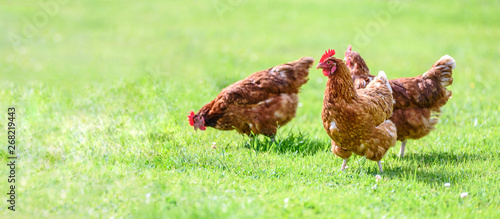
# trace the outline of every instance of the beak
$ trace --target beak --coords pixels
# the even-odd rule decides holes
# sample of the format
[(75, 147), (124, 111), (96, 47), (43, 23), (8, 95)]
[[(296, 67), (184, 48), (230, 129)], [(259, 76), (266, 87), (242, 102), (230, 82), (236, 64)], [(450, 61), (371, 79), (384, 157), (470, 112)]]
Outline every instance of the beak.
[(319, 63), (316, 67), (316, 69), (322, 68), (322, 63)]

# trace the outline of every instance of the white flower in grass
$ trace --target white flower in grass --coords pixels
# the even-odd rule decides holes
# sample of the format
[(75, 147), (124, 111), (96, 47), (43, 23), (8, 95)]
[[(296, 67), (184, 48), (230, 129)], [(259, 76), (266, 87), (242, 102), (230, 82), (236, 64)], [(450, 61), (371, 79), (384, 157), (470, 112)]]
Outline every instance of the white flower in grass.
[(151, 193), (146, 193), (148, 194), (145, 194), (146, 199), (145, 202), (148, 203), (150, 202)]
[(468, 196), (468, 192), (463, 192), (465, 193), (461, 193), (460, 196), (462, 198), (464, 198)]
[(382, 177), (380, 175), (376, 175), (375, 178), (376, 178), (376, 182), (379, 182), (377, 181), (381, 180)]
[(289, 198), (285, 198), (284, 201), (284, 207), (287, 208), (288, 206)]
[(445, 183), (444, 186), (446, 187), (450, 187), (452, 185), (449, 183)]
[(216, 149), (217, 145), (216, 147), (216, 142), (213, 142), (212, 145), (212, 149)]

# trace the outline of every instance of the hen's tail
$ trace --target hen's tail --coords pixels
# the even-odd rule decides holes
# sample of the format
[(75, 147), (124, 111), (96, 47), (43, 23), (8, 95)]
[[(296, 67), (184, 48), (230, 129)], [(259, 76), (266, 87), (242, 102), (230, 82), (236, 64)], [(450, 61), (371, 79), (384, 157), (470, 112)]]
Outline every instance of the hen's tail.
[(314, 59), (310, 57), (302, 57), (300, 59), (280, 65), (270, 69), (270, 73), (275, 74), (282, 79), (286, 80), (289, 83), (298, 88), (304, 84), (308, 81), (308, 77), (309, 69), (312, 65), (314, 61)]
[(439, 83), (444, 91), (444, 95), (442, 98), (438, 98), (431, 108), (432, 111), (439, 111), (439, 108), (447, 103), (448, 99), (452, 97), (452, 91), (448, 90), (446, 87), (452, 84), (453, 80), (452, 74), (452, 70), (456, 68), (456, 63), (454, 59), (449, 55), (445, 55), (438, 60), (432, 67), (431, 69), (422, 75), (422, 79), (430, 79), (435, 81)]
[(291, 62), (288, 63), (292, 65), (296, 68), (307, 69), (309, 69), (311, 67), (314, 61), (315, 60), (311, 57), (303, 57), (298, 60)]
[[(368, 84), (366, 88), (358, 90), (358, 93), (362, 93), (366, 95), (371, 96), (373, 103), (379, 106), (380, 112), (385, 112), (384, 120), (392, 115), (394, 102), (393, 95), (393, 91), (385, 72), (380, 71), (377, 77), (376, 77)], [(384, 121), (379, 121), (382, 122)]]
[(450, 56), (446, 55), (442, 57), (432, 66), (432, 68), (421, 76), (425, 79), (434, 78), (438, 78), (441, 85), (441, 86), (446, 87), (452, 84), (453, 80), (452, 75), (452, 70), (456, 68), (456, 63), (454, 59)]
[(402, 109), (412, 107), (428, 108), (434, 111), (438, 111), (441, 107), (447, 103), (448, 99), (452, 97), (452, 92), (446, 88), (453, 83), (452, 71), (456, 66), (455, 60), (450, 55), (445, 55), (438, 60), (431, 68), (421, 76), (410, 78), (400, 78), (391, 80), (391, 85), (394, 91), (393, 94), (396, 104), (394, 105), (395, 109)]
[(393, 91), (386, 74), (384, 71), (379, 71), (377, 78), (385, 85), (390, 93), (391, 94), (387, 97), (383, 99), (386, 100), (388, 108), (386, 109), (385, 110), (387, 116), (389, 117), (392, 115), (393, 111), (393, 106), (395, 102), (393, 98)]
[(387, 76), (385, 72), (383, 71), (379, 71), (379, 73), (377, 77), (387, 86), (391, 93), (393, 93), (393, 91), (391, 85), (389, 83), (389, 79), (388, 81)]

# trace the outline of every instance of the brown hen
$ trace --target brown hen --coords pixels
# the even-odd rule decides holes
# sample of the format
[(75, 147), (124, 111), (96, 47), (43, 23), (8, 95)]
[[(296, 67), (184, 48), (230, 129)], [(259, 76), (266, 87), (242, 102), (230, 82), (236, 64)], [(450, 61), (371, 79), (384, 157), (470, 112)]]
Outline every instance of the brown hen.
[(323, 69), (323, 74), (328, 77), (327, 85), (325, 90), (322, 114), (323, 124), (326, 131), (332, 140), (332, 152), (336, 155), (344, 159), (341, 170), (345, 169), (348, 158), (354, 153), (356, 154), (378, 162), (379, 169), (382, 173), (382, 167), (380, 161), (390, 147), (394, 146), (396, 142), (396, 126), (388, 119), (392, 115), (393, 103), (392, 91), (384, 72), (382, 72), (369, 83), (365, 89), (356, 90), (349, 70), (342, 60), (334, 57), (335, 51), (329, 50), (322, 57), (317, 67)]
[(205, 130), (206, 126), (221, 130), (236, 130), (241, 133), (251, 136), (261, 134), (272, 137), (276, 134), (277, 128), (286, 124), (295, 117), (298, 101), (298, 96), (299, 88), (308, 81), (308, 72), (314, 61), (312, 57), (303, 57), (301, 59), (280, 65), (261, 71), (255, 73), (223, 89), (216, 98), (201, 108), (196, 114), (192, 111), (188, 116), (188, 120), (195, 129)]
[[(407, 139), (418, 139), (423, 137), (430, 133), (435, 127), (439, 120), (442, 105), (445, 105), (453, 93), (445, 88), (453, 83), (452, 72), (456, 65), (455, 61), (451, 56), (445, 55), (438, 60), (427, 72), (420, 76), (409, 78), (401, 78), (389, 80), (391, 86), (393, 91), (393, 96), (396, 102), (394, 105), (393, 114), (390, 120), (397, 126), (397, 140), (402, 141), (402, 143), (399, 156), (403, 158)], [(358, 89), (366, 87), (369, 82), (376, 77), (370, 74), (369, 69), (362, 57), (356, 52), (351, 50), (350, 45), (345, 55), (346, 63), (349, 68), (353, 78), (354, 86)]]

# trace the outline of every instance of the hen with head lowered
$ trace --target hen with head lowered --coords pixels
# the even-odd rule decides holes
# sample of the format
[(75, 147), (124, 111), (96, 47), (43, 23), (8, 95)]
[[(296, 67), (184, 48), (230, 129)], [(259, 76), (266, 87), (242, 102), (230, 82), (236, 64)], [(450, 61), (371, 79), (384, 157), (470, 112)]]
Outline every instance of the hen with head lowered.
[(308, 57), (303, 58), (254, 73), (246, 78), (235, 83), (223, 89), (216, 98), (201, 108), (196, 114), (192, 111), (188, 116), (188, 120), (191, 126), (195, 129), (205, 130), (207, 126), (221, 130), (236, 130), (241, 133), (251, 136), (260, 134), (268, 136), (273, 138), (277, 131), (277, 128), (286, 124), (295, 117), (298, 104), (298, 95), (300, 87), (308, 81), (308, 72), (315, 59)]

